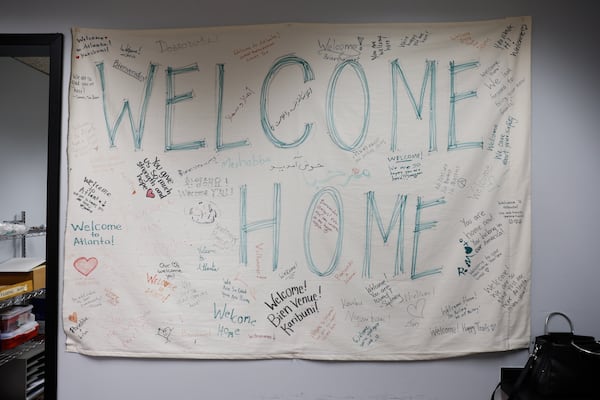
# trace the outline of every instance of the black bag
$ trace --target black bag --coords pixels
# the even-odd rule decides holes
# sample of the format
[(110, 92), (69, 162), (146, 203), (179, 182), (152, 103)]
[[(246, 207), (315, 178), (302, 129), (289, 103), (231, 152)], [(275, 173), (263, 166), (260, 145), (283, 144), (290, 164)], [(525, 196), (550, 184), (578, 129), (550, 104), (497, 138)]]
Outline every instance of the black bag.
[[(536, 337), (527, 362), (509, 394), (508, 400), (543, 399), (600, 399), (600, 344), (594, 337), (574, 334), (572, 322), (564, 313), (554, 312), (548, 315), (545, 322), (544, 335)], [(568, 322), (571, 332), (548, 332), (548, 326), (550, 319), (555, 316), (561, 316)]]

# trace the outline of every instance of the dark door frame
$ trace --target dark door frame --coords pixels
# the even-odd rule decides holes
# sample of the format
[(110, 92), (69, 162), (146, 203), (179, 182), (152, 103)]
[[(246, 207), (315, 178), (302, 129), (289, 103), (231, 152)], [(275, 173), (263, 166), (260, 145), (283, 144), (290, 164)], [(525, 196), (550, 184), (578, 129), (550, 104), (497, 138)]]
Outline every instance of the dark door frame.
[(62, 110), (63, 38), (62, 33), (51, 33), (49, 34), (0, 34), (0, 56), (23, 57), (34, 56), (49, 57), (48, 132), (47, 190), (46, 213), (46, 308), (45, 337), (45, 379), (44, 400), (57, 400), (57, 349), (59, 321), (58, 297), (59, 283), (59, 242), (60, 186), (61, 128)]

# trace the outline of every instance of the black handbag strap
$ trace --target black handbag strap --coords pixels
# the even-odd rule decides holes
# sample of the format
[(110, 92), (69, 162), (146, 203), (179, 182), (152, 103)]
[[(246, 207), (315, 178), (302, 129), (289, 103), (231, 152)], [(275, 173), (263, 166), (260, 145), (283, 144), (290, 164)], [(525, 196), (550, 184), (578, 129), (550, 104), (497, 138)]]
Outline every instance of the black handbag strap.
[(537, 358), (537, 355), (540, 348), (538, 344), (536, 344), (525, 365), (519, 376), (516, 381), (512, 389), (511, 393), (508, 393), (508, 400), (517, 400), (519, 392), (525, 382), (533, 370), (534, 362)]
[[(537, 359), (537, 354), (539, 350), (539, 346), (540, 345), (536, 344), (525, 365), (515, 383), (510, 393), (507, 393), (509, 397), (507, 400), (517, 400), (519, 391), (522, 388), (523, 384), (531, 373), (535, 359)], [(495, 389), (493, 391), (491, 396), (491, 400), (494, 400), (495, 395), (502, 382), (499, 382)]]
[(495, 395), (498, 389), (501, 385), (501, 382), (499, 382), (493, 391), (491, 395), (491, 400), (494, 400), (495, 399)]

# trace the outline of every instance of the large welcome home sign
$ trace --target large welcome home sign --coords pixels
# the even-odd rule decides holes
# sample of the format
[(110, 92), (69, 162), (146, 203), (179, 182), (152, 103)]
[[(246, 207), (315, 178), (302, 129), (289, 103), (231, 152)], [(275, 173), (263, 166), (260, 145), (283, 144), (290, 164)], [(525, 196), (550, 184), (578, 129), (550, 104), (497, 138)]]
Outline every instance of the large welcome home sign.
[(529, 341), (530, 230), (530, 18), (518, 18), (460, 23), (404, 24), (286, 24), (150, 30), (73, 29), (69, 107), (68, 158), (68, 210), (65, 239), (63, 319), (68, 351), (101, 356), (204, 358), (296, 358), (346, 360), (401, 360), (437, 358), (526, 347)]

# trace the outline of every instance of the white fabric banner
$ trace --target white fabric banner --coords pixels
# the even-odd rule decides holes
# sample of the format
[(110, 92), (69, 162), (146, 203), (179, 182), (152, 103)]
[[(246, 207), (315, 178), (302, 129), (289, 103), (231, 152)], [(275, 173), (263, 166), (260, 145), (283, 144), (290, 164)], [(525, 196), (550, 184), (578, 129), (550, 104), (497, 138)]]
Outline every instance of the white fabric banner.
[(68, 162), (68, 204), (65, 240), (63, 319), (68, 351), (100, 356), (230, 359), (291, 358), (346, 360), (402, 360), (438, 358), (527, 347), (529, 343), (530, 231), (530, 17), (458, 23), (316, 24), (282, 24), (181, 29), (125, 30), (74, 28), (69, 103)]

